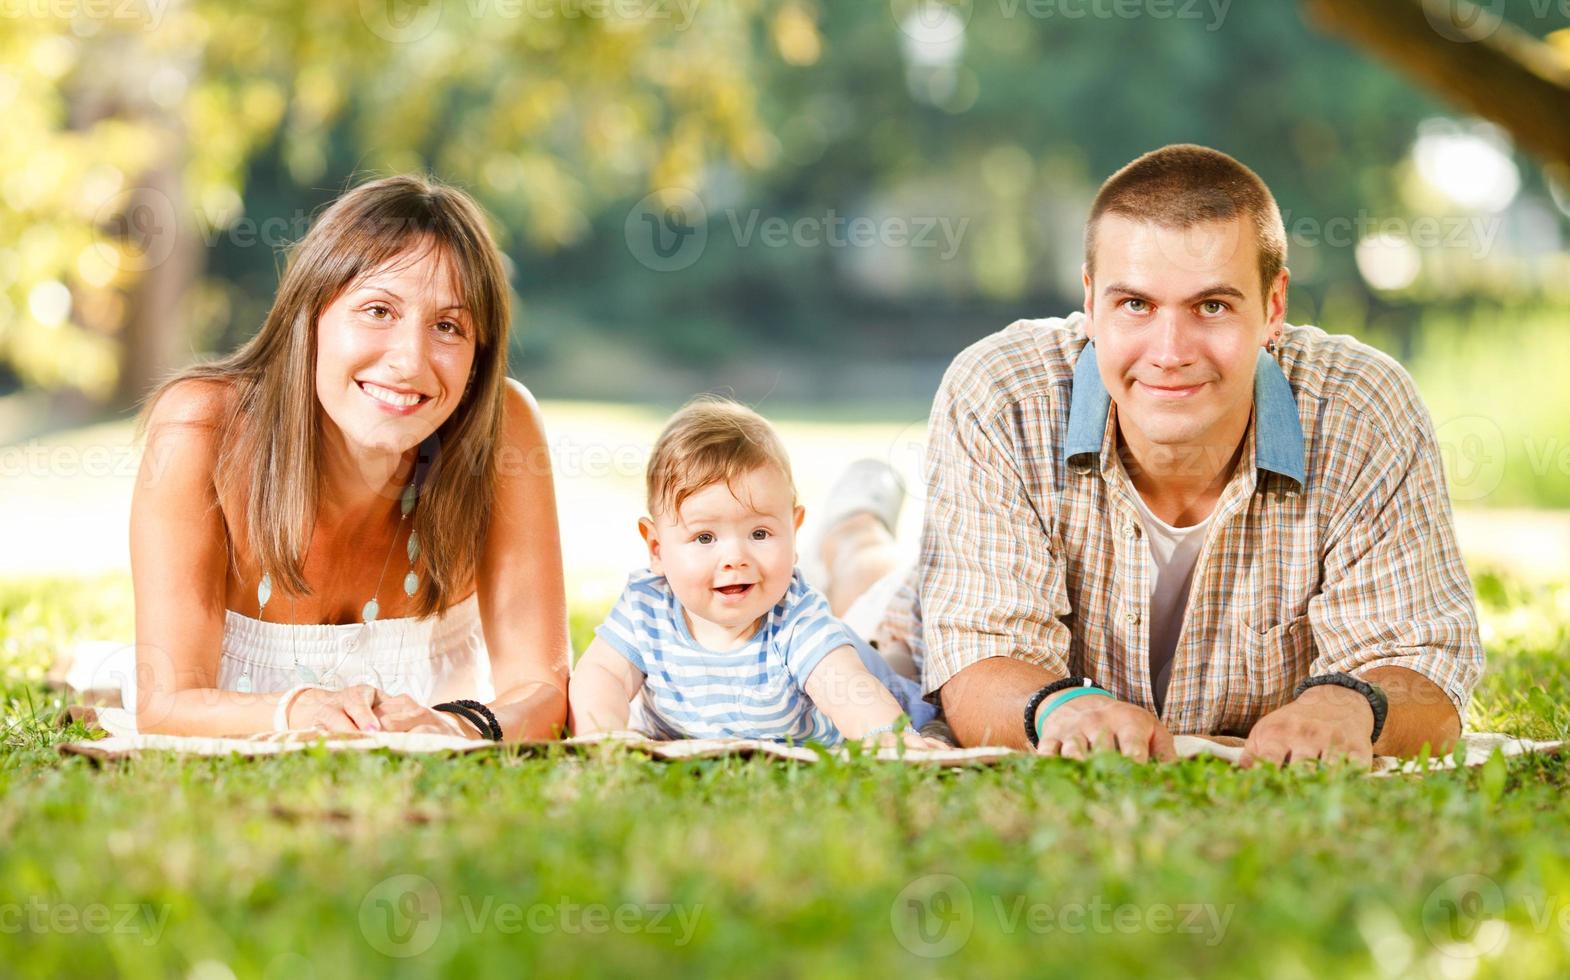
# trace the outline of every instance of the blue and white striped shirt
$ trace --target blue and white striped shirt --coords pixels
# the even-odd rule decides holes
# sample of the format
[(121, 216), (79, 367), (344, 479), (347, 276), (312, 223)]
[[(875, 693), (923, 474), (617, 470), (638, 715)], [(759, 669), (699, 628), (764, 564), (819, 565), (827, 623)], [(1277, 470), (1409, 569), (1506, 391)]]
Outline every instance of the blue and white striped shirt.
[(634, 707), (631, 726), (661, 739), (735, 737), (838, 745), (841, 733), (804, 692), (807, 678), (826, 655), (842, 646), (856, 646), (855, 634), (832, 614), (824, 596), (805, 582), (797, 568), (784, 598), (768, 612), (754, 636), (734, 651), (713, 651), (699, 644), (691, 635), (681, 606), (664, 577), (646, 569), (632, 574), (621, 598), (595, 633), (645, 674), (645, 682)]

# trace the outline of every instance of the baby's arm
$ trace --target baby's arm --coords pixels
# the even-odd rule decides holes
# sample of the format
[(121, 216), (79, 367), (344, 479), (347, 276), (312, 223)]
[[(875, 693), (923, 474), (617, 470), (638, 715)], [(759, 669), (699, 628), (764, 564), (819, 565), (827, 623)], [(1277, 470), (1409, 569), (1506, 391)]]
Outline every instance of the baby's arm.
[[(900, 705), (884, 685), (866, 668), (854, 647), (845, 644), (828, 653), (811, 672), (805, 684), (806, 693), (847, 740), (861, 740), (874, 730), (893, 725), (903, 712)], [(891, 745), (898, 740), (910, 748), (941, 749), (950, 747), (938, 741), (925, 738), (909, 728), (897, 739), (885, 731), (881, 740)]]
[(627, 728), (631, 702), (637, 695), (645, 680), (645, 675), (624, 656), (598, 635), (592, 641), (574, 669), (569, 684), (569, 723), (577, 736)]

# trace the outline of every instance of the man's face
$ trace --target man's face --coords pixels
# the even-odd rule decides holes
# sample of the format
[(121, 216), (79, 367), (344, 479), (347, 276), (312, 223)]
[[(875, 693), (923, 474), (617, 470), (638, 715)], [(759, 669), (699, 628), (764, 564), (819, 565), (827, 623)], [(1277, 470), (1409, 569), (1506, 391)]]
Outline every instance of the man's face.
[(1219, 445), (1228, 434), (1243, 429), (1252, 406), (1254, 371), (1259, 349), (1281, 330), (1289, 274), (1284, 268), (1265, 297), (1258, 272), (1258, 245), (1249, 216), (1171, 229), (1115, 214), (1101, 216), (1095, 242), (1094, 280), (1087, 269), (1084, 277), (1086, 332), (1095, 342), (1100, 376), (1117, 408), (1120, 431), (1136, 452), (1151, 452), (1164, 466), (1193, 465), (1196, 476), (1226, 465), (1236, 447)]

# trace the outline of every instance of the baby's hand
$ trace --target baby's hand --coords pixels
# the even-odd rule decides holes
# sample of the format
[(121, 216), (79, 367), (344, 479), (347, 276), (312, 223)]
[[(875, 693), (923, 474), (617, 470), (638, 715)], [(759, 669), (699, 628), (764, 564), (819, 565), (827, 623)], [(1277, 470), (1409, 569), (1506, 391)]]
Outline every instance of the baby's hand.
[(863, 740), (863, 745), (869, 748), (878, 749), (896, 748), (902, 746), (907, 749), (928, 751), (949, 749), (953, 747), (939, 740), (923, 736), (915, 729), (907, 728), (900, 732), (885, 731), (868, 737)]

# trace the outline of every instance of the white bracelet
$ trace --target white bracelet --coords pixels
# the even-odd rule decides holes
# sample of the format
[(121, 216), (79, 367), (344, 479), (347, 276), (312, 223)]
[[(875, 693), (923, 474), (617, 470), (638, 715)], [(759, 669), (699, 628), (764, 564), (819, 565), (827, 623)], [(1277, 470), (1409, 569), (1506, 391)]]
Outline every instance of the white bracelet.
[(288, 720), (288, 711), (293, 701), (302, 693), (308, 690), (326, 690), (317, 685), (309, 684), (300, 684), (290, 689), (282, 694), (275, 710), (273, 721), (273, 731), (281, 732), (290, 730)]
[(893, 732), (895, 724), (893, 722), (876, 727), (865, 732), (861, 738), (863, 740), (884, 734)]

